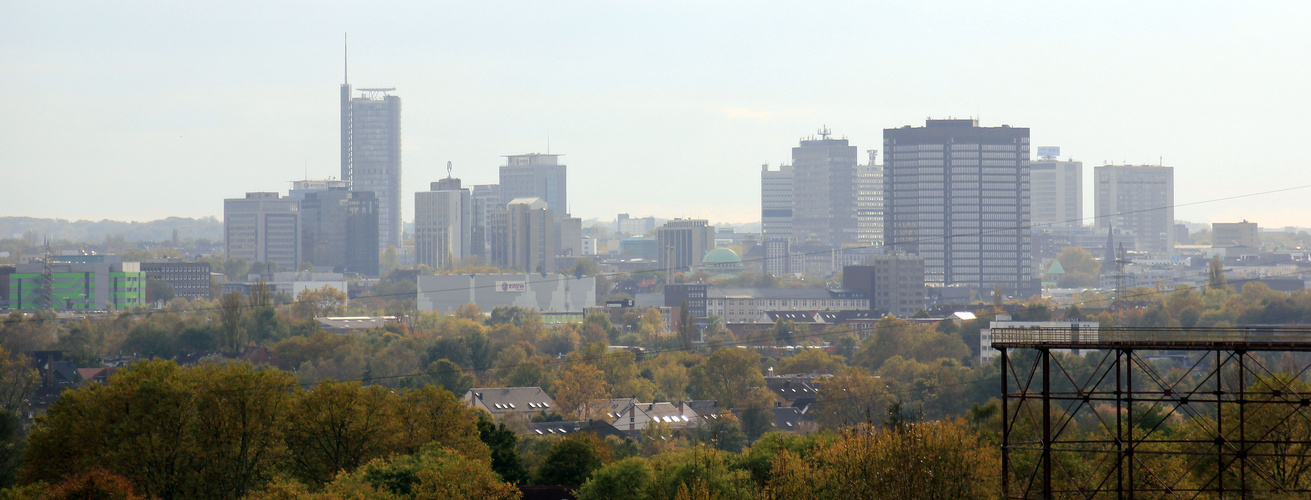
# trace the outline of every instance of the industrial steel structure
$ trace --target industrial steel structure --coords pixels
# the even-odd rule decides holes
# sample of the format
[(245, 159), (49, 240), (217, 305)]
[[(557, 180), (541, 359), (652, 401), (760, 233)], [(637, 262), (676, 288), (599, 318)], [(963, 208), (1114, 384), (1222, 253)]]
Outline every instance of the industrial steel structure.
[[(1311, 496), (1311, 386), (1304, 382), (1311, 368), (1311, 327), (1275, 327), (1177, 328), (993, 328), (993, 346), (1000, 351), (1002, 390), (1002, 485), (1005, 498), (1290, 498)], [(1085, 357), (1076, 367), (1057, 352), (1077, 351)], [(1185, 425), (1167, 425), (1183, 418)]]

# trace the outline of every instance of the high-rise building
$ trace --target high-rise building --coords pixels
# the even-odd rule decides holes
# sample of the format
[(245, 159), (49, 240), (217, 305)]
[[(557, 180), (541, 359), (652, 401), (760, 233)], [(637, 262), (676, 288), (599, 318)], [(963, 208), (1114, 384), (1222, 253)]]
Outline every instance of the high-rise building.
[(302, 233), (300, 207), (301, 200), (290, 197), (281, 197), (276, 192), (253, 192), (246, 194), (245, 198), (224, 199), (224, 236), (226, 258), (243, 260), (248, 263), (272, 261), (276, 263), (279, 269), (296, 270), (302, 258)]
[[(1082, 162), (1058, 159), (1059, 148), (1037, 148), (1041, 151), (1039, 159), (1030, 162), (1031, 196), (1031, 221), (1035, 229), (1042, 230), (1055, 227), (1062, 228), (1082, 227), (1083, 209)], [(1042, 153), (1057, 153), (1052, 155), (1042, 156)]]
[(843, 267), (843, 288), (864, 291), (870, 298), (870, 310), (892, 314), (899, 317), (908, 317), (925, 307), (925, 298), (924, 259), (918, 256), (899, 253), (869, 256), (864, 265)]
[(863, 246), (875, 247), (883, 245), (883, 166), (876, 163), (877, 150), (868, 150), (869, 158), (869, 163), (865, 165), (858, 165), (856, 171), (856, 205), (857, 229), (856, 242)]
[(351, 182), (354, 190), (374, 192), (378, 202), (379, 225), (378, 248), (400, 247), (403, 228), (401, 197), (402, 164), (401, 159), (401, 102), (399, 97), (389, 94), (395, 88), (359, 88), (360, 96), (352, 98), (352, 86), (345, 81), (341, 86), (341, 180)]
[(367, 276), (377, 276), (379, 272), (379, 253), (377, 233), (379, 226), (378, 200), (372, 191), (352, 191), (344, 186), (320, 190), (301, 190), (302, 250), (302, 261), (307, 261), (320, 268), (325, 268), (340, 273), (355, 273)]
[(449, 177), (430, 184), (430, 191), (415, 193), (415, 233), (416, 261), (431, 268), (440, 269), (455, 265), (455, 261), (466, 258), (470, 253), (472, 226), (472, 197), (469, 189), (462, 188), (459, 178)]
[(491, 214), (495, 211), (504, 209), (504, 204), (501, 203), (500, 188), (499, 184), (473, 185), (471, 192), (470, 254), (489, 262), (492, 258), (491, 251)]
[(761, 204), (762, 240), (783, 239), (791, 241), (793, 237), (793, 184), (792, 165), (780, 165), (778, 170), (770, 170), (768, 164), (763, 164), (761, 172)]
[(1097, 228), (1104, 231), (1111, 226), (1126, 233), (1132, 238), (1134, 249), (1164, 256), (1174, 250), (1174, 214), (1173, 167), (1144, 165), (1105, 165), (1094, 167), (1094, 204)]
[(538, 198), (546, 202), (549, 209), (558, 214), (563, 214), (569, 211), (566, 184), (568, 166), (558, 163), (559, 154), (525, 154), (505, 156), (507, 164), (499, 168), (499, 180), (501, 199), (500, 205), (504, 206), (516, 198)]
[(501, 263), (501, 267), (529, 272), (555, 272), (555, 257), (559, 244), (559, 225), (556, 215), (544, 200), (530, 197), (513, 199), (506, 207), (505, 250), (505, 262)]
[(825, 127), (817, 138), (803, 139), (798, 147), (792, 148), (792, 240), (797, 241), (810, 240), (812, 235), (821, 243), (833, 246), (857, 243), (857, 211), (856, 206), (857, 180), (856, 176), (857, 148), (848, 144), (847, 139), (829, 139), (829, 130)]
[(689, 271), (692, 267), (700, 265), (702, 257), (715, 246), (715, 232), (706, 219), (673, 219), (656, 230), (657, 255), (659, 267), (667, 272)]
[(907, 127), (884, 130), (884, 244), (893, 250), (920, 255), (924, 259), (925, 279), (930, 286), (964, 286), (983, 291), (997, 287), (1026, 296), (1038, 289), (1031, 276), (1030, 220), (1029, 128), (979, 127), (976, 120), (929, 120), (924, 127)]

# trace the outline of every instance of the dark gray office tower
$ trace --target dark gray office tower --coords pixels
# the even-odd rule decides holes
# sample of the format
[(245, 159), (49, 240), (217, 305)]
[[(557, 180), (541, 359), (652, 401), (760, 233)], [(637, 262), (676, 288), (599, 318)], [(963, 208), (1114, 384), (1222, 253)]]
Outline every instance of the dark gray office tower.
[(906, 127), (884, 130), (884, 157), (885, 243), (892, 250), (917, 254), (924, 258), (925, 280), (929, 286), (966, 286), (986, 293), (996, 287), (1023, 296), (1038, 292), (1032, 278), (1030, 246), (1029, 128), (979, 127), (976, 120), (928, 120), (924, 127)]
[(558, 163), (559, 154), (525, 154), (506, 156), (506, 165), (499, 168), (500, 204), (503, 209), (510, 201), (520, 198), (539, 198), (547, 203), (549, 209), (558, 214), (569, 213), (567, 198), (567, 166)]
[(340, 187), (306, 193), (301, 203), (301, 214), (304, 227), (302, 233), (305, 258), (317, 267), (327, 268), (337, 272), (357, 273), (366, 276), (377, 276), (379, 272), (379, 252), (378, 247), (379, 215), (378, 200), (374, 193), (369, 191), (353, 191)]
[(815, 235), (821, 243), (833, 246), (858, 243), (857, 218), (857, 147), (849, 145), (847, 139), (829, 139), (829, 130), (821, 129), (819, 138), (802, 139), (799, 147), (792, 148), (792, 238), (796, 241), (804, 241)]
[(402, 175), (401, 150), (401, 98), (387, 94), (395, 88), (371, 88), (359, 89), (361, 95), (353, 98), (350, 84), (346, 82), (341, 85), (341, 180), (351, 181), (355, 190), (375, 192), (378, 203), (378, 248), (385, 249), (392, 246), (400, 248), (402, 232), (401, 181)]

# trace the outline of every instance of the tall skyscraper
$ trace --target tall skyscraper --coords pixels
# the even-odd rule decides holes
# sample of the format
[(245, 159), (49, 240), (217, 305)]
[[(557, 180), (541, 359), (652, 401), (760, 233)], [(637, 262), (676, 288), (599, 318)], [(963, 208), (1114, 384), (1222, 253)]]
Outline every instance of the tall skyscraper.
[(1129, 234), (1134, 242), (1134, 249), (1164, 256), (1173, 251), (1175, 241), (1174, 228), (1174, 214), (1173, 167), (1144, 165), (1105, 165), (1094, 168), (1094, 203), (1097, 229), (1104, 230), (1111, 226)]
[(856, 193), (857, 243), (863, 246), (881, 246), (883, 242), (883, 166), (876, 163), (877, 150), (868, 150), (869, 158), (869, 163), (865, 165), (858, 165), (856, 172)]
[(389, 94), (395, 88), (362, 88), (358, 97), (352, 97), (352, 88), (347, 79), (341, 86), (341, 180), (352, 182), (354, 190), (374, 192), (379, 204), (378, 248), (383, 249), (394, 246), (399, 248), (403, 229), (401, 197), (402, 166), (401, 161), (401, 98)]
[(460, 179), (449, 177), (430, 184), (430, 192), (419, 192), (415, 194), (415, 231), (416, 261), (431, 268), (440, 269), (455, 265), (455, 261), (469, 257), (472, 225), (472, 197), (469, 189), (461, 187)]
[(764, 164), (761, 171), (761, 206), (762, 240), (784, 239), (791, 241), (793, 234), (792, 220), (793, 216), (793, 182), (792, 167), (788, 165), (780, 165), (778, 170), (770, 170), (768, 164)]
[(857, 148), (848, 144), (847, 139), (829, 139), (829, 132), (827, 128), (820, 130), (819, 138), (802, 139), (799, 147), (792, 148), (792, 195), (793, 199), (792, 222), (793, 241), (806, 241), (813, 235), (822, 243), (834, 246), (857, 243), (857, 180), (856, 176)]
[[(1040, 230), (1056, 227), (1072, 228), (1082, 226), (1083, 211), (1082, 180), (1082, 162), (1058, 160), (1059, 148), (1044, 148), (1039, 148), (1039, 159), (1030, 163), (1031, 195), (1031, 208), (1032, 222), (1035, 228)], [(1042, 153), (1055, 153), (1046, 155)]]
[(276, 192), (253, 192), (246, 194), (245, 198), (224, 199), (224, 237), (226, 258), (243, 260), (248, 263), (273, 261), (282, 270), (296, 270), (301, 260), (302, 244), (300, 204), (301, 200), (290, 197), (281, 197)]
[(534, 154), (529, 154), (505, 156), (507, 164), (499, 168), (499, 180), (502, 208), (514, 199), (536, 197), (546, 202), (549, 209), (558, 214), (563, 214), (569, 211), (567, 196), (567, 166), (558, 163), (559, 154)]
[(505, 208), (501, 201), (499, 184), (488, 184), (486, 185), (473, 185), (471, 192), (471, 217), (470, 250), (471, 254), (490, 262), (492, 258), (491, 227), (491, 213)]
[(559, 246), (559, 230), (557, 217), (554, 211), (549, 208), (548, 203), (539, 198), (517, 198), (508, 203), (505, 210), (505, 262), (501, 263), (501, 267), (521, 270), (525, 272), (554, 272), (556, 252)]
[(1025, 296), (1038, 290), (1032, 278), (1030, 227), (1029, 128), (979, 127), (976, 120), (928, 120), (924, 127), (907, 127), (884, 130), (884, 241), (891, 250), (917, 254), (924, 258), (926, 284), (933, 286), (965, 285), (983, 292), (998, 287)]

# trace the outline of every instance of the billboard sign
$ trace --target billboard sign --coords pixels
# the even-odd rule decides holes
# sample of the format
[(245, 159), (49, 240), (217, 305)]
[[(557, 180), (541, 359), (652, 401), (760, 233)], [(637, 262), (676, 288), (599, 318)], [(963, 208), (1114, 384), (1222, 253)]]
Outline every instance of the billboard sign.
[(1060, 157), (1060, 147), (1037, 147), (1037, 154), (1040, 158), (1053, 157)]
[(526, 291), (526, 282), (522, 281), (497, 281), (495, 284), (495, 291), (499, 293), (503, 292), (508, 293), (518, 293)]

